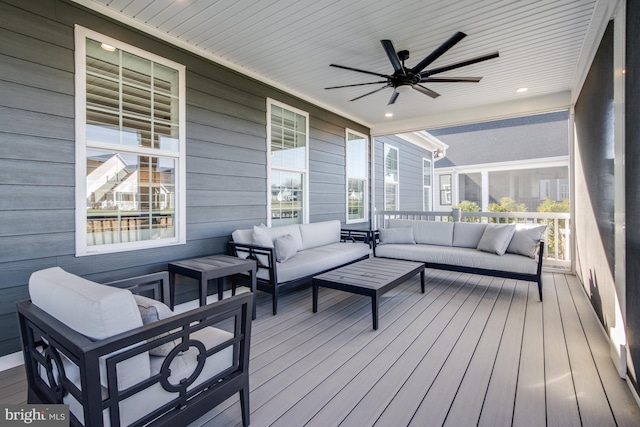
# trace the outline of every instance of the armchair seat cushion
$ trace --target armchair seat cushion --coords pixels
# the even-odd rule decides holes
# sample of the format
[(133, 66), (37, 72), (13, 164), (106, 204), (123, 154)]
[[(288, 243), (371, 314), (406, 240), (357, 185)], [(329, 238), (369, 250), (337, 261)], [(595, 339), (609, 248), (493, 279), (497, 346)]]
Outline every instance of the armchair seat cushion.
[[(165, 391), (160, 384), (155, 384), (141, 392), (121, 401), (119, 406), (121, 425), (128, 425), (139, 419), (147, 413), (149, 408), (149, 402), (153, 402), (156, 407), (169, 402), (173, 396)], [(228, 368), (232, 367), (233, 361), (233, 347), (227, 348), (208, 358), (200, 375), (188, 389), (192, 389), (208, 379), (212, 378)], [(171, 372), (169, 382), (176, 385), (181, 379), (189, 377), (197, 364), (198, 350), (192, 346), (189, 350), (174, 358), (170, 366)], [(207, 350), (227, 341), (233, 339), (233, 334), (213, 327), (207, 327), (190, 335), (192, 339), (202, 342)], [(79, 368), (67, 358), (63, 357), (63, 364), (66, 376), (80, 389), (80, 381)], [(64, 398), (64, 403), (69, 405), (71, 411), (84, 423), (81, 404), (70, 394)], [(166, 357), (151, 357), (151, 369), (152, 375), (159, 374)], [(109, 426), (108, 410), (104, 409), (103, 416), (105, 426)], [(107, 388), (102, 387), (102, 399), (108, 396)]]

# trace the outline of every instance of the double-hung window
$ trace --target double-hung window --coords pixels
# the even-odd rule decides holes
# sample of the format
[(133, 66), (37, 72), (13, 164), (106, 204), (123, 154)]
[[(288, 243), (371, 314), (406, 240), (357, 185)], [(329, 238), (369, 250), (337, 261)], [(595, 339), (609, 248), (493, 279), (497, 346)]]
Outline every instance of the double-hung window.
[(430, 211), (431, 209), (432, 192), (431, 189), (431, 160), (423, 157), (423, 211)]
[(384, 209), (388, 211), (399, 210), (399, 152), (398, 148), (384, 143)]
[(440, 197), (440, 205), (445, 206), (452, 205), (452, 175), (450, 174), (439, 175)]
[(121, 251), (186, 243), (185, 211), (185, 68), (181, 65), (78, 26), (75, 31), (76, 49), (76, 254), (81, 255)]
[(269, 173), (267, 182), (270, 190), (267, 203), (269, 212), (268, 225), (273, 226), (301, 223), (308, 223), (308, 113), (270, 99), (267, 100), (268, 162)]
[(347, 187), (346, 191), (347, 199), (347, 214), (346, 223), (352, 223), (363, 222), (368, 220), (367, 208), (368, 200), (368, 139), (366, 136), (348, 129), (346, 131), (346, 165)]

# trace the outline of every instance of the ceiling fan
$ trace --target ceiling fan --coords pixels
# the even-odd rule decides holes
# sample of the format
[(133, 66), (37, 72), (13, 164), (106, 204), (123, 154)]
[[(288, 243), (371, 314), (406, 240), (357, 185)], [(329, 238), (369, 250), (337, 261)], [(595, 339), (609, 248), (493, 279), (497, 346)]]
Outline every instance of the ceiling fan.
[(380, 40), (394, 70), (393, 74), (388, 75), (330, 63), (330, 66), (377, 76), (387, 80), (347, 85), (328, 87), (324, 89), (332, 89), (377, 84), (385, 84), (382, 87), (350, 100), (354, 101), (378, 92), (391, 86), (394, 91), (388, 103), (390, 105), (395, 103), (400, 93), (407, 92), (412, 89), (436, 99), (440, 94), (420, 84), (430, 82), (438, 83), (461, 82), (472, 82), (477, 84), (483, 77), (431, 77), (434, 75), (494, 58), (499, 57), (499, 51), (483, 55), (463, 61), (440, 67), (424, 70), (428, 66), (465, 37), (466, 33), (458, 32), (412, 68), (405, 67), (405, 60), (409, 59), (409, 50), (396, 51), (391, 40)]

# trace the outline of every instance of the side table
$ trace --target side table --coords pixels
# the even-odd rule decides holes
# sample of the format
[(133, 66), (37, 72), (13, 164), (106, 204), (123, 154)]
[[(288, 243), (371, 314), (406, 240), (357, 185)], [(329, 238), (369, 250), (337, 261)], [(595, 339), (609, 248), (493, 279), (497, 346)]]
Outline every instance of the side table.
[(175, 275), (178, 274), (198, 280), (200, 294), (199, 298), (200, 306), (206, 305), (207, 292), (208, 288), (208, 281), (212, 279), (217, 279), (218, 299), (222, 300), (223, 292), (220, 279), (235, 274), (248, 272), (250, 277), (251, 287), (251, 291), (254, 299), (253, 310), (253, 319), (256, 319), (256, 307), (255, 303), (256, 285), (256, 260), (242, 259), (236, 257), (225, 255), (214, 255), (206, 257), (177, 261), (169, 263), (168, 267), (170, 283), (170, 297), (171, 309), (174, 309), (175, 299)]

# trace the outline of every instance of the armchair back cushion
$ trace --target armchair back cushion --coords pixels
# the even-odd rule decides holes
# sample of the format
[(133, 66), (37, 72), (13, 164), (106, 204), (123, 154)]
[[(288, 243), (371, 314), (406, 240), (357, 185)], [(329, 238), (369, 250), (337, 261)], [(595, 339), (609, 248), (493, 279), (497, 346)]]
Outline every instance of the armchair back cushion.
[[(41, 309), (76, 331), (94, 340), (101, 340), (144, 325), (133, 294), (128, 290), (102, 285), (69, 273), (58, 267), (33, 272), (29, 281), (29, 292), (32, 302)], [(148, 353), (145, 352), (119, 363), (117, 369), (118, 388), (122, 390), (150, 377), (150, 365)], [(100, 365), (101, 384), (107, 388), (105, 355)]]

